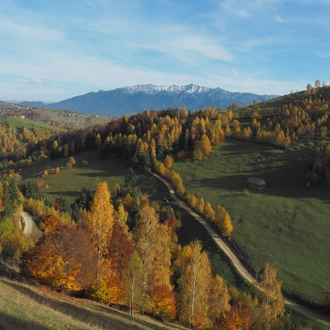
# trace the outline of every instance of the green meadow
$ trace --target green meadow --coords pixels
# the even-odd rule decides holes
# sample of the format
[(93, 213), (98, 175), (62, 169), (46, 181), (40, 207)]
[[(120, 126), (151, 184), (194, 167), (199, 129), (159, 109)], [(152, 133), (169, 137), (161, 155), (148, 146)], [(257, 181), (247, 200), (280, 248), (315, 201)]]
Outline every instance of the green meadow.
[[(41, 179), (50, 187), (45, 191), (47, 196), (51, 199), (61, 195), (66, 198), (71, 202), (75, 200), (82, 188), (87, 188), (91, 190), (95, 190), (98, 183), (102, 181), (106, 181), (110, 190), (112, 190), (117, 182), (120, 186), (125, 186), (125, 177), (131, 165), (121, 159), (104, 160), (100, 160), (98, 152), (86, 152), (75, 156), (76, 163), (71, 170), (67, 169), (66, 165), (68, 158), (57, 159), (53, 161), (49, 160), (45, 162), (36, 164), (32, 164), (22, 172), (22, 179), (33, 178), (40, 178), (46, 168), (50, 174), (46, 177)], [(157, 180), (151, 175), (141, 169), (135, 168), (137, 179), (137, 185), (141, 187), (142, 191), (148, 194), (149, 198), (153, 200), (161, 200), (170, 196), (168, 191), (165, 185)], [(51, 174), (51, 169), (57, 167), (61, 170), (59, 174)], [(83, 160), (88, 162), (87, 166), (80, 166)]]
[[(329, 301), (330, 287), (330, 263), (329, 259), (330, 243), (330, 233), (329, 218), (330, 210), (329, 189), (327, 185), (320, 183), (307, 189), (305, 186), (307, 170), (313, 162), (316, 152), (309, 141), (288, 151), (281, 150), (266, 146), (240, 141), (228, 140), (220, 146), (213, 149), (213, 154), (201, 161), (197, 161), (187, 158), (174, 164), (174, 170), (180, 173), (187, 191), (193, 193), (198, 197), (202, 196), (215, 207), (219, 204), (225, 207), (230, 213), (234, 227), (232, 238), (233, 243), (237, 245), (243, 255), (246, 264), (257, 274), (267, 261), (278, 270), (278, 276), (283, 282), (283, 288), (287, 294), (313, 304), (323, 304)], [(250, 176), (265, 179), (268, 188), (262, 190), (248, 187), (246, 182)], [(248, 195), (243, 194), (243, 189), (248, 189)]]
[(13, 128), (16, 129), (21, 129), (25, 126), (26, 128), (31, 130), (34, 126), (45, 129), (46, 130), (59, 130), (59, 129), (49, 124), (39, 121), (16, 117), (10, 117), (8, 118), (0, 117), (0, 122), (6, 122), (10, 123)]

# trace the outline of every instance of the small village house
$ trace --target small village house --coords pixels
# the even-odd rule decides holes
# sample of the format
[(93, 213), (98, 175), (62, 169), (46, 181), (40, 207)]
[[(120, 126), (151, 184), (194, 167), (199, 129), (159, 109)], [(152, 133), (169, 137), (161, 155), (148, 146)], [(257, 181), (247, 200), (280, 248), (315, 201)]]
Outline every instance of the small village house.
[(250, 177), (247, 181), (247, 182), (249, 185), (249, 187), (251, 187), (259, 189), (264, 189), (266, 186), (266, 181), (265, 183), (264, 179), (252, 177)]

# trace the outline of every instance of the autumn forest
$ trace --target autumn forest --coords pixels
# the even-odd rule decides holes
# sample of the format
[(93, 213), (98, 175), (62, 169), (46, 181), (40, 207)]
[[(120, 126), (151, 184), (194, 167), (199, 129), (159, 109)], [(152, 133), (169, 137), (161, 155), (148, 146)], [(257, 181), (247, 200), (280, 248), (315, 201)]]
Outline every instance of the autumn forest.
[[(283, 158), (299, 148), (302, 144), (309, 145), (312, 157), (304, 171), (303, 184), (299, 189), (312, 194), (319, 189), (329, 192), (330, 176), (329, 111), (330, 87), (309, 87), (306, 91), (290, 94), (281, 98), (244, 107), (233, 105), (224, 110), (209, 108), (191, 112), (185, 106), (181, 109), (151, 110), (80, 128), (58, 124), (48, 127), (15, 127), (4, 119), (0, 125), (0, 165), (1, 169), (0, 198), (0, 258), (5, 262), (11, 262), (26, 280), (44, 285), (64, 294), (93, 300), (122, 309), (132, 316), (147, 315), (194, 329), (265, 329), (309, 329), (310, 323), (302, 322), (286, 307), (281, 280), (278, 276), (276, 267), (266, 260), (259, 272), (255, 271), (248, 258), (244, 259), (235, 238), (235, 231), (240, 230), (240, 223), (232, 206), (196, 191), (191, 188), (180, 168), (183, 160), (192, 164), (204, 164), (214, 159), (215, 149), (220, 150), (225, 142), (234, 141), (241, 145), (267, 146), (284, 154)], [(203, 243), (196, 239), (185, 245), (181, 244), (177, 232), (182, 225), (180, 209), (184, 204), (208, 222), (217, 234), (236, 252), (243, 263), (259, 283), (260, 290), (248, 284), (238, 289), (215, 272)], [(89, 169), (88, 156), (92, 151), (98, 156), (97, 161), (106, 163), (116, 159), (126, 163), (128, 168), (122, 181), (111, 186), (101, 178), (96, 186), (82, 187), (77, 195), (67, 198), (65, 194), (49, 195), (49, 178), (55, 177), (59, 183), (63, 172), (72, 173), (76, 168)], [(167, 200), (152, 199), (137, 181), (137, 170), (152, 174), (157, 174), (168, 182), (180, 201), (178, 205)], [(290, 293), (290, 297), (309, 308), (315, 309), (323, 315), (328, 315), (330, 304), (326, 297), (318, 301)], [(29, 214), (36, 225), (36, 230), (24, 235), (27, 223), (22, 218), (22, 213)], [(243, 183), (240, 195), (248, 200), (251, 194), (260, 194)], [(56, 160), (64, 160), (66, 166), (58, 166)], [(33, 169), (37, 167), (41, 169), (36, 175)]]

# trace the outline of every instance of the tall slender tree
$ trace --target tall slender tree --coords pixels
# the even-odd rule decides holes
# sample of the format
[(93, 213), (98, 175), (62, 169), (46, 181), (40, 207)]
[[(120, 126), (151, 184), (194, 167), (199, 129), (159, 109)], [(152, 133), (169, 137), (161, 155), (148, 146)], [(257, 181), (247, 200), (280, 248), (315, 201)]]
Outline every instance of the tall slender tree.
[(184, 247), (179, 261), (180, 267), (180, 276), (178, 282), (180, 290), (179, 293), (179, 316), (182, 321), (192, 327), (200, 329), (206, 328), (210, 325), (210, 321), (208, 317), (209, 307), (209, 296), (211, 280), (212, 279), (210, 262), (206, 253), (202, 251), (202, 245), (196, 241)]
[(264, 268), (260, 276), (261, 280), (260, 285), (263, 290), (263, 295), (261, 305), (261, 312), (260, 317), (263, 329), (268, 330), (272, 329), (282, 321), (285, 312), (284, 305), (285, 307), (284, 300), (281, 290), (281, 286), (282, 282), (276, 279), (277, 274), (276, 270), (267, 263)]
[(170, 282), (170, 277), (171, 273), (170, 269), (171, 263), (170, 238), (166, 225), (159, 223), (158, 216), (153, 208), (148, 205), (142, 207), (140, 215), (139, 223), (134, 232), (134, 236), (136, 243), (136, 248), (141, 258), (144, 270), (146, 275), (143, 288), (147, 298), (156, 287), (164, 285), (170, 290), (172, 289)]
[(112, 234), (113, 222), (114, 222), (113, 215), (114, 209), (112, 205), (110, 199), (110, 192), (108, 188), (107, 182), (100, 182), (97, 187), (92, 203), (90, 212), (87, 212), (86, 221), (85, 219), (86, 225), (90, 233), (92, 240), (96, 247), (98, 259), (97, 268), (97, 283), (100, 278), (101, 269), (102, 265), (102, 259), (106, 254), (109, 240)]

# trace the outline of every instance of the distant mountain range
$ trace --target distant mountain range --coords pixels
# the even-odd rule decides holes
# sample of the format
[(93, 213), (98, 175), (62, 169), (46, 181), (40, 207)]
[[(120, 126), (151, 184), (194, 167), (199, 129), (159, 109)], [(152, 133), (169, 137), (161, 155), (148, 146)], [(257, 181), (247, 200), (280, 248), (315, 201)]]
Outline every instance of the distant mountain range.
[(93, 92), (71, 98), (55, 103), (46, 104), (42, 102), (20, 102), (24, 105), (34, 107), (41, 107), (57, 109), (67, 109), (77, 111), (82, 113), (101, 114), (110, 114), (115, 116), (119, 116), (141, 112), (144, 110), (157, 110), (166, 109), (172, 107), (177, 108), (181, 108), (185, 105), (190, 110), (198, 110), (206, 108), (209, 106), (222, 109), (233, 103), (241, 105), (247, 105), (252, 104), (254, 100), (262, 101), (277, 97), (276, 95), (259, 95), (250, 93), (230, 92), (220, 88), (210, 88), (191, 84), (184, 86), (173, 85), (169, 86), (159, 86), (148, 84), (119, 88), (114, 90)]

